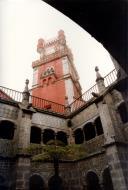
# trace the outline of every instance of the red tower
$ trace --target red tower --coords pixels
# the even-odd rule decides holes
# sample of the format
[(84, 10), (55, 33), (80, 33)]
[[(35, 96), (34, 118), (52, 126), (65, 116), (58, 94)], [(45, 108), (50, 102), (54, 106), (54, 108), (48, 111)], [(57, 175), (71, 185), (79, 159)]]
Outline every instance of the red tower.
[(61, 104), (65, 105), (65, 100), (66, 96), (68, 98), (68, 102), (69, 104), (74, 101), (74, 98), (80, 97), (81, 93), (81, 87), (79, 83), (79, 79), (78, 74), (73, 63), (73, 57), (71, 51), (66, 44), (66, 41), (64, 33), (61, 29), (58, 33), (58, 35), (55, 39), (45, 42), (45, 40), (41, 39), (38, 40), (37, 51), (40, 55), (40, 59), (32, 63), (33, 71), (33, 84), (32, 95), (38, 97), (52, 101)]

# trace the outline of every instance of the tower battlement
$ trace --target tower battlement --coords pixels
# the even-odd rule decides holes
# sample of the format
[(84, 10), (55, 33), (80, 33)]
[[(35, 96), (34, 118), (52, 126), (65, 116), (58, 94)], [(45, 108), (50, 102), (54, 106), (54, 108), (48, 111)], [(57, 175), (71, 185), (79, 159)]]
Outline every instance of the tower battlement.
[(56, 59), (61, 57), (68, 56), (68, 60), (69, 58), (70, 62), (73, 62), (73, 57), (72, 53), (70, 49), (67, 45), (66, 42), (66, 38), (63, 30), (61, 30), (58, 32), (58, 36), (56, 38), (50, 39), (46, 41), (44, 39), (40, 38), (38, 41), (37, 47), (37, 51), (40, 55), (40, 59), (33, 62), (32, 65), (33, 68), (38, 66), (42, 64), (44, 64), (48, 62)]

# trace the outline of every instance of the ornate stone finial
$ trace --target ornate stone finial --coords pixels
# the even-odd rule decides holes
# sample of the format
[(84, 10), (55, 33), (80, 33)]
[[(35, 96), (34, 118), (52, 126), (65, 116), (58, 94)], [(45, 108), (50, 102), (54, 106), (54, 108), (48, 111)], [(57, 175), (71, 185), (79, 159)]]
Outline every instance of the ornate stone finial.
[(28, 93), (29, 91), (28, 87), (29, 81), (27, 78), (25, 82), (25, 87), (23, 93)]
[(59, 30), (61, 31), (58, 31), (58, 37), (60, 44), (65, 45), (66, 43), (65, 35), (63, 30)]
[(104, 79), (99, 72), (99, 70), (98, 66), (95, 67), (96, 75), (96, 82), (99, 80), (104, 80)]
[(99, 72), (99, 70), (98, 66), (95, 67), (96, 75), (96, 80), (99, 92), (100, 93), (101, 93), (105, 90), (104, 79)]
[(23, 92), (22, 95), (23, 95), (22, 104), (28, 106), (29, 102), (29, 97), (30, 95), (28, 86), (29, 82), (29, 80), (27, 78), (25, 82), (25, 87)]

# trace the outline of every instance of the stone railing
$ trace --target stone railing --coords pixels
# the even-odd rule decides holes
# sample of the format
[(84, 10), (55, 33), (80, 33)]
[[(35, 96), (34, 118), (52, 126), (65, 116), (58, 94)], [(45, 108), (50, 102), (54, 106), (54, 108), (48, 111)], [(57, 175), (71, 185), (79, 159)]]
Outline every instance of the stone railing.
[[(49, 112), (56, 113), (66, 116), (71, 114), (69, 113), (72, 113), (78, 110), (84, 106), (93, 98), (92, 93), (92, 92), (97, 93), (98, 93), (98, 88), (96, 83), (95, 85), (88, 90), (84, 93), (72, 103), (67, 107), (66, 107), (63, 105), (47, 100), (43, 99), (38, 97), (30, 96), (29, 101), (32, 105), (35, 109), (36, 108), (48, 111)], [(22, 102), (22, 92), (20, 92), (7, 88), (0, 86), (0, 99), (3, 99), (7, 101), (16, 102)], [(116, 81), (117, 77), (117, 72), (116, 70), (112, 70), (108, 75), (104, 77), (104, 82), (106, 87), (110, 86), (112, 84)]]
[[(86, 105), (88, 101), (90, 101), (93, 97), (92, 93), (97, 93), (95, 94), (99, 93), (97, 84), (96, 84), (93, 86), (88, 90), (84, 93), (78, 98), (73, 102), (70, 104), (71, 113), (72, 112), (73, 112), (79, 109), (85, 105)], [(104, 77), (104, 81), (105, 87), (107, 87), (114, 83), (117, 79), (117, 72), (114, 68), (114, 70), (112, 70), (109, 74)]]

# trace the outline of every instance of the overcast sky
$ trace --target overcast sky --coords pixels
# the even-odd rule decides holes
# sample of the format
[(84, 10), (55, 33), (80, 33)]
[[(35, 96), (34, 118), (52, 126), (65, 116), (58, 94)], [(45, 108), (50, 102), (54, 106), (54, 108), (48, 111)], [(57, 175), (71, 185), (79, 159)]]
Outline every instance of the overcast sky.
[(66, 40), (68, 45), (72, 50), (74, 57), (74, 63), (79, 74), (81, 86), (82, 86), (83, 92), (95, 84), (95, 72), (94, 70), (95, 66), (99, 66), (100, 71), (103, 76), (109, 73), (114, 67), (108, 52), (103, 48), (102, 44), (99, 43), (80, 27), (68, 18), (61, 13), (45, 3), (40, 0), (0, 0), (0, 80), (1, 86), (6, 86), (6, 87), (21, 91), (24, 89), (24, 82), (27, 77), (30, 81), (30, 89), (32, 82), (32, 61), (39, 59), (39, 55), (36, 51), (37, 42), (39, 38), (44, 38), (42, 39), (48, 40), (57, 36), (57, 32), (61, 29), (65, 30)]

